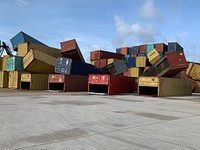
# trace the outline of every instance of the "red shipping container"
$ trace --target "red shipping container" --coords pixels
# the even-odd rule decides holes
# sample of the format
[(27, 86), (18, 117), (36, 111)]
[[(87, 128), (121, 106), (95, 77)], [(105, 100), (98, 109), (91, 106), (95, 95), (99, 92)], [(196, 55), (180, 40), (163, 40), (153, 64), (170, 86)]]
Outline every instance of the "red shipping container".
[(61, 47), (61, 52), (63, 56), (63, 57), (68, 58), (74, 59), (77, 60), (84, 62), (85, 62), (85, 61), (81, 52), (75, 39), (73, 39), (68, 41), (62, 42), (60, 43)]
[(128, 48), (127, 47), (123, 47), (122, 49), (121, 47), (121, 54), (126, 55), (130, 54), (129, 53)]
[(96, 66), (98, 68), (102, 68), (106, 66), (107, 66), (107, 59), (100, 59), (98, 60), (94, 60), (94, 66)]
[(139, 53), (142, 54), (146, 54), (147, 53), (146, 50), (146, 44), (144, 45), (140, 45)]
[(110, 95), (112, 95), (124, 93), (131, 93), (135, 91), (136, 89), (136, 87), (135, 78), (131, 77), (118, 76), (110, 75), (105, 75), (107, 74), (101, 75), (91, 74), (90, 76), (89, 74), (88, 88), (88, 92), (91, 93), (102, 93)]
[(100, 50), (96, 50), (95, 53), (95, 60), (104, 59), (112, 58), (117, 59), (123, 59), (124, 55), (111, 52)]
[(155, 49), (159, 52), (166, 52), (168, 48), (168, 46), (166, 44), (162, 43), (158, 43), (156, 44), (155, 45)]
[(93, 61), (95, 60), (95, 51), (91, 51), (93, 52), (90, 52), (90, 60)]
[(70, 92), (83, 91), (87, 91), (88, 87), (88, 76), (72, 75), (55, 74), (49, 74), (48, 81), (48, 89), (51, 90), (57, 90), (65, 92)]
[(95, 67), (100, 68), (100, 60), (94, 60), (94, 66), (97, 66)]

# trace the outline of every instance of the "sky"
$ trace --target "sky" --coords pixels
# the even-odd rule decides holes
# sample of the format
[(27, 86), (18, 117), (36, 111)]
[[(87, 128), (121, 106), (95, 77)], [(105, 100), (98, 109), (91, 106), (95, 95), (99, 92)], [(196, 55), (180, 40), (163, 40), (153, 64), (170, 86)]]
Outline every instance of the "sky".
[(184, 52), (188, 61), (200, 62), (200, 0), (115, 0), (34, 0), (1, 0), (0, 18), (0, 40), (6, 42), (11, 47), (10, 39), (18, 33), (22, 31), (51, 47), (60, 48), (60, 42), (72, 39), (76, 39), (76, 40), (83, 55), (87, 62), (89, 62), (90, 51), (99, 50), (105, 50), (115, 52), (117, 48), (129, 46), (134, 46), (151, 43), (160, 43), (177, 42), (184, 48)]

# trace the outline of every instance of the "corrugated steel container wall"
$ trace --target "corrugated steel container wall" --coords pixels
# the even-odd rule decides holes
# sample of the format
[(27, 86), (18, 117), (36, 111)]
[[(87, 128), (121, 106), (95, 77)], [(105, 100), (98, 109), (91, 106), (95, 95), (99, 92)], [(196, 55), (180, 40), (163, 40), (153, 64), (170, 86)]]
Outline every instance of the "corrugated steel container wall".
[(166, 78), (160, 77), (162, 78), (156, 77), (139, 77), (138, 90), (138, 94), (141, 95), (145, 95), (162, 96), (179, 96), (188, 95), (192, 95), (191, 81), (182, 79)]
[(183, 48), (179, 43), (175, 42), (169, 42), (168, 44), (168, 48), (167, 52), (172, 52), (181, 51), (182, 53), (183, 49)]
[(150, 51), (147, 55), (147, 56), (149, 60), (149, 61), (152, 65), (161, 58), (161, 57), (157, 51), (158, 50), (154, 49)]
[(105, 93), (109, 95), (112, 95), (124, 93), (130, 93), (134, 92), (136, 88), (135, 79), (131, 77), (118, 76), (108, 75), (99, 75), (91, 74), (90, 76), (89, 74), (88, 88), (88, 92), (97, 93)]
[(142, 54), (146, 54), (147, 53), (146, 48), (147, 47), (146, 44), (144, 45), (140, 45), (140, 48), (139, 53)]
[(84, 62), (85, 62), (84, 58), (75, 39), (73, 39), (71, 40), (65, 41), (60, 43), (61, 47), (61, 52), (63, 56), (64, 57), (73, 59), (78, 60)]
[(137, 57), (136, 58), (136, 67), (146, 67), (146, 64), (147, 58), (143, 56), (139, 56)]
[(62, 90), (64, 92), (70, 92), (83, 91), (87, 91), (88, 87), (88, 76), (71, 75), (54, 74), (50, 74), (48, 80), (48, 89), (51, 90)]
[(95, 51), (91, 51), (90, 54), (90, 60), (93, 61), (95, 60)]
[(128, 68), (136, 67), (136, 58), (130, 58), (132, 57), (128, 58), (127, 65), (128, 63)]
[(8, 55), (4, 55), (2, 59), (2, 71), (7, 71), (7, 59), (10, 57)]
[(116, 53), (121, 54), (121, 48), (117, 48), (116, 51)]
[(115, 62), (119, 61), (121, 60), (117, 59), (116, 59), (111, 58), (107, 59), (107, 65), (108, 65)]
[(189, 67), (187, 68), (186, 73), (188, 75), (194, 79), (196, 80), (200, 80), (200, 65), (193, 63), (189, 63)]
[(48, 75), (46, 74), (36, 74), (26, 73), (22, 73), (21, 76), (21, 89), (37, 90), (47, 90), (48, 88)]
[(146, 53), (148, 53), (155, 48), (154, 45), (155, 44), (147, 44), (146, 49)]
[(147, 67), (149, 68), (145, 67), (146, 68), (148, 69), (145, 69), (145, 70), (141, 76), (157, 76), (158, 72), (155, 66), (150, 66), (152, 67)]
[(4, 58), (0, 57), (0, 71), (2, 71), (2, 67), (3, 63), (2, 65), (2, 59)]
[(16, 71), (14, 70), (19, 71), (23, 71), (24, 70), (23, 63), (23, 57), (19, 56), (11, 56), (13, 57), (9, 57), (7, 60), (7, 71)]
[(143, 68), (133, 67), (135, 68), (129, 68), (130, 70), (130, 77), (133, 77), (138, 78), (143, 72)]
[(102, 74), (107, 72), (103, 69), (98, 68), (90, 64), (79, 61), (73, 60), (69, 58), (57, 58), (57, 59), (55, 67), (55, 72), (57, 73), (66, 74), (83, 75), (88, 76), (88, 74), (92, 74), (93, 73), (98, 74)]
[(130, 58), (130, 55), (125, 55), (124, 58), (124, 60), (128, 61), (128, 58)]
[(127, 71), (128, 69), (127, 62), (123, 60), (119, 61), (118, 61), (108, 65), (104, 68), (108, 73), (114, 75), (118, 75), (122, 73)]
[(10, 40), (12, 44), (13, 48), (14, 51), (18, 51), (18, 44), (26, 42), (37, 43), (38, 44), (45, 45), (45, 44), (32, 37), (21, 31), (22, 32), (20, 32), (12, 38)]
[(124, 55), (110, 52), (106, 51), (99, 50), (95, 51), (95, 60), (104, 59), (112, 58), (117, 59), (123, 59)]
[(36, 50), (44, 53), (54, 57), (59, 57), (63, 56), (61, 54), (61, 50), (59, 49), (54, 48), (43, 45), (40, 45), (40, 44), (25, 42), (27, 43), (22, 43), (18, 45), (18, 54), (16, 55), (24, 57), (31, 49), (34, 50)]
[(56, 62), (56, 58), (46, 54), (39, 51), (34, 50), (30, 50), (24, 58), (23, 57), (24, 70), (29, 71), (33, 73), (39, 73), (43, 74), (54, 73), (54, 70)]
[(147, 57), (147, 54), (138, 54), (138, 56), (142, 56)]
[(123, 76), (130, 77), (131, 76), (130, 73), (130, 69), (132, 68), (130, 68), (125, 72), (123, 72)]
[(17, 71), (10, 71), (9, 74), (8, 88), (13, 89), (19, 89), (20, 87), (21, 73), (23, 72)]
[(94, 66), (98, 68), (100, 68), (100, 60), (94, 60)]
[(162, 43), (158, 43), (156, 44), (155, 45), (155, 49), (159, 52), (163, 53), (167, 51), (168, 47), (166, 44)]
[(122, 47), (121, 50), (121, 54), (126, 55), (128, 55), (129, 54), (128, 47)]
[(0, 71), (0, 88), (7, 88), (8, 86), (8, 72), (4, 71)]
[(94, 66), (96, 66), (98, 68), (102, 68), (106, 66), (107, 66), (107, 59), (98, 59), (100, 60), (95, 60), (94, 62)]
[(130, 48), (129, 51), (129, 55), (136, 54), (138, 54), (140, 49), (140, 46), (134, 46)]
[(161, 57), (165, 55), (165, 53), (159, 52), (158, 52)]
[(200, 93), (200, 81), (196, 81), (197, 85), (195, 87), (193, 91), (195, 93)]

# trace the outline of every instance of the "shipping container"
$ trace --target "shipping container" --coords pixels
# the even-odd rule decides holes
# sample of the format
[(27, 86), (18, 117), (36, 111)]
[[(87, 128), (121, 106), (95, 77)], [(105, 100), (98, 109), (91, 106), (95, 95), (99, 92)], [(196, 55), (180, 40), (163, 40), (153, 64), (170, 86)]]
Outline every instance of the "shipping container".
[(165, 55), (166, 54), (162, 52), (158, 52), (161, 57)]
[(150, 66), (152, 67), (145, 67), (143, 74), (140, 76), (157, 76), (158, 72), (155, 66)]
[(142, 74), (144, 69), (142, 68), (135, 67), (133, 68), (129, 68), (130, 70), (130, 77), (134, 77), (137, 78)]
[(18, 51), (18, 44), (27, 42), (36, 43), (41, 45), (45, 45), (45, 44), (32, 37), (21, 31), (22, 32), (20, 32), (12, 38), (10, 40), (12, 44), (13, 48), (14, 51)]
[(131, 77), (120, 76), (108, 75), (101, 75), (91, 74), (90, 76), (89, 74), (88, 89), (89, 94), (94, 94), (92, 93), (101, 94), (105, 94), (112, 95), (126, 93), (130, 93), (134, 92), (136, 88), (135, 79)]
[(146, 54), (147, 53), (146, 48), (147, 47), (145, 43), (144, 45), (140, 45), (140, 46), (139, 50), (140, 48), (139, 53), (142, 54)]
[(134, 58), (138, 56), (138, 54), (132, 54), (130, 57)]
[(50, 74), (48, 80), (48, 89), (51, 90), (56, 90), (66, 92), (70, 92), (83, 91), (87, 91), (88, 87), (88, 76), (72, 75), (55, 74)]
[(196, 81), (196, 85), (193, 91), (195, 93), (200, 93), (200, 81)]
[(8, 55), (4, 55), (2, 59), (2, 71), (7, 71), (7, 59), (10, 57)]
[(21, 76), (21, 82), (20, 87), (21, 89), (36, 90), (48, 90), (48, 75), (46, 74), (38, 74), (26, 73), (22, 73)]
[(146, 67), (147, 58), (143, 56), (140, 56), (136, 57), (136, 67)]
[(138, 54), (138, 56), (142, 56), (147, 57), (147, 54)]
[(61, 47), (61, 52), (63, 56), (63, 57), (68, 58), (69, 58), (80, 61), (85, 62), (84, 58), (75, 39), (73, 39), (71, 40), (65, 41), (60, 43)]
[(108, 65), (105, 67), (104, 68), (108, 73), (114, 75), (118, 75), (122, 73), (127, 71), (128, 69), (127, 62), (123, 60), (119, 61), (118, 61)]
[(90, 64), (94, 65), (94, 61), (90, 61)]
[(162, 43), (157, 43), (156, 45), (155, 43), (155, 48), (158, 52), (165, 53), (167, 51), (168, 47), (166, 44)]
[(111, 64), (115, 62), (120, 61), (119, 59), (110, 58), (108, 59), (107, 60), (107, 65)]
[(157, 96), (179, 96), (188, 95), (192, 95), (192, 88), (191, 81), (182, 79), (167, 78), (161, 77), (139, 77), (138, 88), (138, 94), (140, 95)]
[(90, 64), (75, 60), (73, 60), (69, 58), (57, 58), (55, 68), (55, 72), (58, 73), (65, 74), (82, 75), (88, 76), (88, 74), (94, 74), (92, 73), (98, 74), (102, 74), (107, 72), (104, 69), (98, 68)]
[(193, 63), (189, 63), (189, 65), (186, 71), (187, 76), (188, 75), (195, 80), (200, 80), (200, 65), (198, 64)]
[(17, 71), (10, 71), (9, 73), (8, 88), (11, 89), (19, 89), (20, 87), (21, 77), (21, 73), (23, 72)]
[(104, 59), (112, 58), (117, 59), (121, 59), (122, 60), (124, 56), (124, 55), (111, 52), (100, 50), (96, 50), (95, 53), (95, 60)]
[(152, 65), (160, 59), (161, 57), (157, 51), (158, 50), (154, 49), (150, 51), (147, 55), (149, 61)]
[(7, 88), (8, 86), (8, 72), (6, 71), (0, 71), (0, 88)]
[(116, 51), (116, 53), (121, 54), (121, 48), (117, 48)]
[(146, 49), (146, 53), (148, 53), (154, 49), (154, 47), (155, 49), (154, 44), (147, 44)]
[(168, 44), (168, 48), (167, 52), (172, 52), (181, 51), (182, 53), (183, 49), (183, 48), (179, 43), (175, 42), (169, 42)]
[(30, 50), (36, 50), (44, 53), (54, 57), (59, 57), (63, 56), (61, 54), (61, 50), (59, 49), (54, 48), (39, 44), (27, 42), (26, 43), (22, 43), (18, 45), (18, 54), (16, 55), (24, 57)]
[(124, 58), (125, 61), (128, 61), (128, 58), (130, 58), (130, 55), (125, 55)]
[(16, 71), (14, 70), (19, 71), (23, 71), (24, 70), (23, 63), (23, 57), (19, 56), (11, 56), (13, 57), (8, 57), (7, 60), (7, 71)]
[(129, 51), (128, 47), (122, 47), (121, 50), (121, 54), (126, 55), (130, 54), (129, 53), (128, 49)]
[(128, 68), (128, 70), (124, 72), (123, 71), (123, 76), (130, 77), (131, 76), (130, 73), (130, 69), (132, 68)]
[(30, 50), (24, 58), (23, 57), (24, 70), (28, 71), (32, 73), (38, 73), (45, 74), (54, 73), (54, 70), (56, 62), (56, 58), (41, 52), (36, 50)]
[(90, 54), (90, 60), (93, 61), (95, 60), (95, 51), (91, 51)]
[(127, 62), (128, 68), (131, 68), (136, 67), (136, 58), (129, 57)]
[(2, 64), (3, 66), (2, 62), (3, 58), (1, 56), (0, 58), (0, 71), (2, 71)]
[(138, 54), (140, 49), (140, 46), (134, 46), (130, 48), (129, 51), (129, 55), (136, 54)]
[(107, 66), (107, 59), (100, 59), (98, 60), (94, 60), (94, 66), (96, 66), (98, 68), (102, 68), (106, 66)]

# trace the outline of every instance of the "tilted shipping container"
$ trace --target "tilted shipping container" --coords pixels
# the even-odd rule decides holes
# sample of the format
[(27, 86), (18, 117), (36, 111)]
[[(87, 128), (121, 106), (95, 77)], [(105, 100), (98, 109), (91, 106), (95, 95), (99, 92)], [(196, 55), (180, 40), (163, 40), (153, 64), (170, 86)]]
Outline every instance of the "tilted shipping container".
[(150, 51), (147, 55), (149, 61), (152, 65), (160, 59), (161, 57), (157, 51), (158, 50), (154, 49)]
[(196, 80), (200, 80), (200, 65), (198, 64), (193, 63), (189, 63), (189, 65), (186, 71), (186, 74), (190, 76), (191, 77)]

